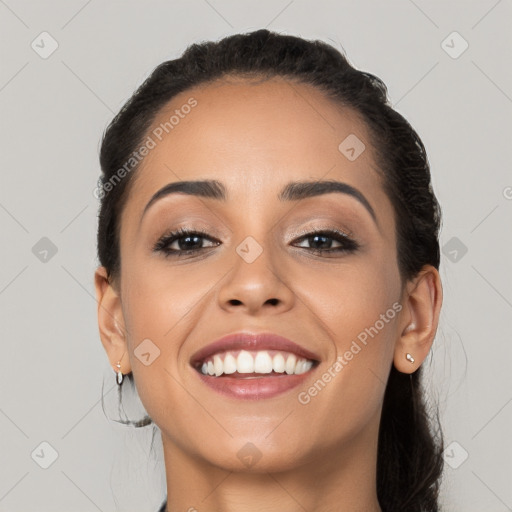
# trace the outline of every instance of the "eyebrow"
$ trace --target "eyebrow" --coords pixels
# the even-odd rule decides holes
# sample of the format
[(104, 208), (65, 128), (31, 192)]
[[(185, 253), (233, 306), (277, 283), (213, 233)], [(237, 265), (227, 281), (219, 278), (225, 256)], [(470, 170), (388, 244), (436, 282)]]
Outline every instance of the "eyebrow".
[[(346, 183), (334, 180), (324, 180), (322, 181), (300, 181), (290, 182), (285, 185), (278, 195), (278, 200), (283, 202), (288, 201), (295, 201), (331, 193), (339, 193), (348, 195), (356, 199), (370, 214), (375, 223), (378, 225), (377, 218), (374, 210), (369, 202), (363, 194), (356, 188)], [(162, 198), (174, 194), (179, 193), (227, 202), (228, 198), (228, 194), (225, 186), (219, 180), (195, 180), (193, 181), (181, 181), (170, 183), (161, 188), (154, 194), (146, 205), (141, 217), (141, 221), (148, 209), (156, 202)]]

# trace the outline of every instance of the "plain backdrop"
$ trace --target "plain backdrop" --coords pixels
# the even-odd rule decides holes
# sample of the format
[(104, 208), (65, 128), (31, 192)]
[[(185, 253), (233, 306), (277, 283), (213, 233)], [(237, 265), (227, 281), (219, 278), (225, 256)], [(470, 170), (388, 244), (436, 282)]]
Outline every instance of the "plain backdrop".
[[(266, 27), (280, 32), (324, 40), (345, 51), (352, 64), (385, 80), (393, 106), (411, 122), (426, 145), (432, 170), (434, 188), (443, 210), (441, 275), (444, 287), (444, 304), (434, 349), (426, 362), (426, 383), (439, 404), (447, 448), (442, 498), (445, 511), (502, 512), (512, 509), (512, 381), (511, 362), (512, 276), (512, 184), (511, 131), (512, 99), (511, 34), (512, 4), (510, 0), (448, 1), (401, 0), (389, 1), (224, 0), (152, 1), (53, 0), (47, 2), (0, 0), (0, 113), (1, 127), (0, 216), (2, 257), (0, 271), (0, 511), (155, 511), (166, 493), (158, 434), (154, 451), (150, 454), (151, 427), (135, 431), (107, 419), (116, 413), (115, 379), (99, 339), (93, 281), (96, 258), (97, 199), (92, 195), (99, 175), (98, 150), (102, 132), (115, 113), (158, 63), (179, 56), (190, 43)], [(135, 407), (130, 417), (137, 420), (145, 412)], [(101, 403), (102, 385), (106, 404), (105, 413)]]

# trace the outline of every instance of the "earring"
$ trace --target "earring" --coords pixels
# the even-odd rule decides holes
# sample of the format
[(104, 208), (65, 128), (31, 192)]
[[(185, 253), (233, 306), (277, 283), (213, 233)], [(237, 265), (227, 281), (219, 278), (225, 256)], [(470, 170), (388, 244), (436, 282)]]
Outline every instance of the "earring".
[(411, 354), (407, 353), (406, 355), (406, 359), (412, 363), (414, 363), (415, 360)]
[(120, 361), (116, 364), (118, 370), (116, 374), (116, 381), (119, 386), (121, 386), (123, 381), (124, 376), (120, 369), (121, 368)]

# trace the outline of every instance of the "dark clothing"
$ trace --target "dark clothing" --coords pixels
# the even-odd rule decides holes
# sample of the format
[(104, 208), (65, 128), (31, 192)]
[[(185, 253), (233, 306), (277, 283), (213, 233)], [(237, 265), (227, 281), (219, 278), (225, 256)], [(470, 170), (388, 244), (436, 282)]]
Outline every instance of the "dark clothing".
[(167, 499), (165, 499), (165, 500), (158, 511), (159, 512), (166, 512)]

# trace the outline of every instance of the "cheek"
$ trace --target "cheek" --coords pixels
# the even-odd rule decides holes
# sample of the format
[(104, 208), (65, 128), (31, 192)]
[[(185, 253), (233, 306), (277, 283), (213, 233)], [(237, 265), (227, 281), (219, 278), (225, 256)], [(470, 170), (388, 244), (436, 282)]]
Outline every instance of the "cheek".
[(298, 270), (296, 274), (289, 277), (289, 282), (293, 284), (292, 288), (315, 314), (331, 329), (329, 333), (333, 338), (343, 341), (356, 336), (359, 332), (372, 325), (384, 314), (400, 296), (399, 277), (396, 268), (390, 264), (391, 258), (386, 258), (383, 254), (378, 257), (372, 254), (353, 260), (353, 264), (348, 262), (344, 265), (313, 269), (309, 272), (304, 272), (303, 268)]
[(201, 315), (211, 297), (207, 291), (213, 291), (223, 275), (210, 267), (204, 273), (168, 266), (162, 260), (152, 261), (146, 258), (144, 261), (126, 260), (125, 265), (126, 272), (122, 277), (123, 308), (131, 366), (140, 396), (149, 413), (153, 403), (156, 408), (170, 394), (180, 393), (179, 385), (175, 383), (172, 376), (179, 375), (188, 361), (182, 349), (192, 330), (201, 323)]
[(215, 274), (210, 267), (207, 272), (198, 272), (176, 264), (168, 263), (163, 259), (146, 257), (127, 259), (125, 268), (126, 272), (123, 278), (123, 303), (126, 307), (126, 315), (131, 327), (130, 332), (137, 337), (143, 336), (148, 337), (152, 335), (166, 345), (174, 345), (170, 343), (176, 328), (196, 309), (201, 307), (201, 299), (220, 277), (216, 279)]
[(329, 360), (325, 365), (325, 373), (321, 377), (316, 390), (311, 390), (313, 395), (324, 389), (323, 384), (327, 391), (323, 397), (336, 408), (344, 409), (347, 403), (354, 402), (361, 404), (359, 408), (348, 407), (353, 411), (369, 414), (379, 405), (392, 361), (394, 347), (397, 337), (397, 329), (399, 314), (403, 306), (399, 302), (400, 294), (397, 271), (382, 259), (383, 263), (377, 261), (332, 273), (329, 279), (318, 279), (318, 274), (302, 281), (302, 295), (308, 294), (308, 308), (312, 310), (320, 321), (319, 325), (332, 346), (329, 352)]

